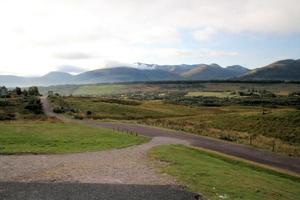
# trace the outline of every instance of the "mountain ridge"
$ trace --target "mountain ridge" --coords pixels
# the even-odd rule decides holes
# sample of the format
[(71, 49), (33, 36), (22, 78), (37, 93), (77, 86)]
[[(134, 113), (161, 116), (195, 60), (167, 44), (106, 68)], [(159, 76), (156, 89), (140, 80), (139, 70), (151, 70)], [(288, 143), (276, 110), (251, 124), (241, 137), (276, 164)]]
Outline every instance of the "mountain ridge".
[(153, 81), (198, 80), (239, 80), (243, 81), (252, 80), (300, 80), (300, 59), (296, 60), (288, 59), (286, 60), (281, 60), (270, 64), (264, 67), (251, 70), (239, 65), (235, 65), (223, 67), (217, 64), (195, 64), (167, 65), (163, 65), (140, 63), (136, 63), (135, 67), (123, 65), (110, 68), (105, 68), (88, 71), (75, 75), (69, 73), (57, 71), (50, 72), (40, 77), (25, 77), (10, 75), (0, 75), (0, 85), (5, 85), (9, 87), (21, 86), (24, 87), (33, 85), (42, 86), (56, 85), (73, 84), (86, 84), (103, 83), (126, 82)]

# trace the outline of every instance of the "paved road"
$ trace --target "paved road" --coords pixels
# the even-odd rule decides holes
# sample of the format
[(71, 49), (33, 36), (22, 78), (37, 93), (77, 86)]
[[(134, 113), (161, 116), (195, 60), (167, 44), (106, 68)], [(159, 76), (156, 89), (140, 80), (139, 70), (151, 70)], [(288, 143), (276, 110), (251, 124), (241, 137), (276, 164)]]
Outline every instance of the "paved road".
[(101, 184), (68, 183), (24, 183), (4, 182), (0, 182), (0, 199), (3, 200), (192, 200), (201, 199), (195, 194), (190, 192), (184, 191), (179, 188), (173, 186), (159, 185), (135, 185)]
[(86, 124), (90, 125), (115, 129), (137, 133), (141, 135), (152, 137), (169, 137), (184, 140), (190, 143), (192, 146), (199, 147), (215, 151), (244, 159), (277, 168), (289, 171), (300, 175), (300, 158), (290, 157), (255, 148), (248, 146), (230, 143), (223, 141), (207, 137), (195, 135), (184, 132), (172, 130), (164, 129), (157, 128), (149, 126), (133, 124), (102, 122), (90, 120), (77, 120), (69, 119), (61, 115), (58, 115), (52, 112), (49, 106), (48, 102), (46, 98), (42, 98), (42, 100), (46, 114), (50, 116), (58, 118), (65, 121), (67, 120), (73, 122)]

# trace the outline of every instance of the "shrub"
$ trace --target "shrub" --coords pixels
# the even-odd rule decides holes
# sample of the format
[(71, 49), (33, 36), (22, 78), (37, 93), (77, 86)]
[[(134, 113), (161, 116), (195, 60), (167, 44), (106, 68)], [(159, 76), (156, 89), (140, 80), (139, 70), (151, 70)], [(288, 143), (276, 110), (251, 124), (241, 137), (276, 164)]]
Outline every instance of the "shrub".
[(38, 88), (35, 86), (31, 87), (28, 89), (28, 95), (33, 96), (39, 96), (40, 94)]
[(85, 118), (81, 115), (74, 115), (74, 119), (83, 120)]
[(28, 100), (27, 105), (25, 105), (25, 109), (26, 109), (35, 114), (42, 114), (43, 112), (42, 104), (39, 98), (35, 97), (30, 97)]
[(220, 139), (228, 141), (235, 142), (238, 140), (235, 136), (229, 134), (221, 133), (221, 135), (219, 137)]
[(53, 110), (54, 113), (59, 113), (57, 114), (65, 113), (64, 107), (55, 107)]
[(0, 121), (9, 120), (15, 120), (16, 119), (16, 115), (13, 113), (0, 113)]

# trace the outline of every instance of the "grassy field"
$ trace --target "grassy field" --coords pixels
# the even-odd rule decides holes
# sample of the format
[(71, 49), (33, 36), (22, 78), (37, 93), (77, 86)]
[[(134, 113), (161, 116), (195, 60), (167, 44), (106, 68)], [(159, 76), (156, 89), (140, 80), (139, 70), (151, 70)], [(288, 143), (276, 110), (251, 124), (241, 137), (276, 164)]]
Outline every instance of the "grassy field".
[(81, 86), (77, 89), (72, 92), (73, 95), (78, 96), (99, 96), (116, 94), (120, 93), (128, 87), (126, 85), (114, 84), (107, 84), (105, 85), (91, 85)]
[[(87, 118), (111, 120), (124, 120), (128, 122), (138, 123), (150, 125), (184, 131), (196, 134), (208, 136), (237, 143), (250, 144), (256, 147), (282, 153), (293, 156), (300, 156), (300, 110), (289, 107), (267, 108), (264, 109), (265, 114), (262, 114), (262, 108), (253, 106), (233, 106), (211, 107), (193, 107), (189, 106), (172, 104), (160, 100), (152, 101), (147, 100), (141, 101), (136, 101), (132, 104), (127, 100), (117, 100), (95, 97), (76, 97), (56, 97), (52, 98), (53, 107), (58, 106), (69, 107), (77, 112), (67, 112), (67, 114), (74, 117), (79, 116), (83, 118)], [(89, 111), (91, 111), (90, 115), (85, 114)]]
[(300, 193), (300, 178), (290, 176), (242, 162), (242, 161), (235, 160), (212, 153), (207, 152), (178, 145), (156, 147), (150, 151), (150, 156), (154, 159), (165, 162), (161, 170), (163, 173), (167, 173), (173, 176), (181, 183), (187, 186), (189, 190), (203, 194), (206, 197), (213, 200), (222, 199), (240, 199), (263, 200), (292, 200), (299, 199)]
[[(213, 137), (233, 142), (245, 144), (250, 144), (254, 146), (294, 156), (300, 156), (300, 111), (292, 108), (269, 108), (265, 111), (267, 114), (262, 115), (262, 109), (259, 107), (231, 106), (229, 107), (199, 107), (196, 115), (178, 117), (154, 119), (148, 119), (142, 120), (142, 123), (173, 129), (186, 131), (191, 133)], [(252, 138), (250, 142), (250, 137)]]
[[(50, 99), (53, 107), (59, 106), (68, 107), (75, 109), (77, 111), (74, 113), (70, 112), (67, 114), (74, 115), (78, 115), (95, 119), (107, 119), (130, 120), (135, 120), (149, 118), (161, 118), (179, 116), (184, 116), (189, 115), (196, 112), (197, 109), (190, 108), (189, 110), (186, 106), (176, 105), (164, 104), (158, 101), (137, 102), (136, 100), (131, 106), (131, 101), (120, 100), (120, 101), (110, 101), (109, 99), (105, 99), (92, 97), (66, 97), (62, 98), (58, 97), (59, 98), (55, 97)], [(86, 116), (86, 113), (89, 111), (93, 112), (90, 116)]]
[(41, 87), (39, 88), (42, 94), (46, 94), (50, 90), (59, 93), (63, 95), (94, 96), (100, 96), (114, 94), (127, 94), (133, 92), (143, 92), (158, 91), (162, 92), (171, 91), (179, 91), (177, 90), (188, 92), (231, 92), (233, 91), (254, 89), (258, 90), (267, 90), (276, 94), (285, 96), (290, 93), (300, 91), (300, 84), (288, 83), (203, 83), (205, 82), (177, 83), (167, 82), (163, 84), (159, 83), (138, 83), (116, 84), (106, 84), (84, 85), (69, 85), (59, 86)]
[[(162, 83), (148, 83), (104, 84), (79, 86), (73, 93), (75, 96), (65, 97), (52, 97), (52, 103), (53, 107), (62, 108), (67, 108), (65, 113), (78, 119), (89, 118), (103, 120), (121, 120), (184, 131), (196, 134), (203, 135), (238, 143), (246, 144), (293, 156), (300, 156), (300, 97), (289, 95), (294, 92), (300, 91), (300, 84), (292, 83), (218, 83), (192, 82), (180, 83), (164, 82)], [(78, 97), (77, 95), (90, 95), (95, 97)]]
[(106, 129), (95, 128), (87, 126), (75, 124), (69, 124), (57, 122), (37, 121), (23, 122), (18, 121), (14, 122), (0, 122), (0, 154), (8, 154), (31, 153), (37, 154), (42, 153), (68, 153), (73, 152), (96, 151), (117, 148), (121, 148), (146, 142), (148, 138), (121, 133)]
[(234, 95), (230, 92), (187, 92), (189, 93), (185, 96), (195, 97), (196, 96), (213, 97), (225, 98), (228, 97), (232, 97), (236, 96)]

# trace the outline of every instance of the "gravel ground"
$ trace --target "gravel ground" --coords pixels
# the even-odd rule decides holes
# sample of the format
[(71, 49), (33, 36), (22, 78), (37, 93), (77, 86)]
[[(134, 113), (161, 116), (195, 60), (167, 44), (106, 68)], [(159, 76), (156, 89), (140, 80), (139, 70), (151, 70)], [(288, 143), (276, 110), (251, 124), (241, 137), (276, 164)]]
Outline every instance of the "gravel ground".
[(181, 140), (163, 137), (157, 137), (152, 139), (149, 143), (122, 149), (111, 150), (107, 151), (93, 152), (70, 154), (46, 155), (4, 155), (0, 156), (0, 181), (29, 182), (71, 182), (94, 183), (127, 184), (168, 185), (176, 184), (174, 180), (169, 175), (159, 173), (155, 170), (155, 166), (149, 162), (147, 155), (147, 151), (153, 147), (158, 145), (179, 143), (182, 144), (188, 144)]

